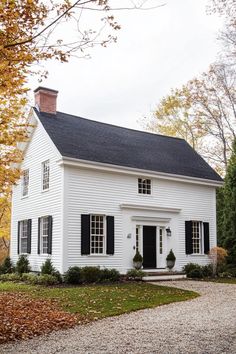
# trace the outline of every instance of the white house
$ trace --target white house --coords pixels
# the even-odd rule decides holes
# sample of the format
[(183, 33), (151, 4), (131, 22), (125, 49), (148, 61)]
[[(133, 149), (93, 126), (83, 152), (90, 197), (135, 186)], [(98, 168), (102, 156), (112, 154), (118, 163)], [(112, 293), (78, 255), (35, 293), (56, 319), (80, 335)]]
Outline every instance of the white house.
[(181, 270), (184, 265), (190, 262), (208, 264), (207, 251), (216, 244), (216, 187), (222, 186), (222, 179), (184, 140), (176, 138), (138, 131), (102, 123), (62, 113), (56, 110), (57, 91), (40, 87), (35, 92), (35, 106), (32, 110), (31, 118), (33, 125), (30, 140), (24, 148), (24, 160), (21, 166), (23, 173), (21, 180), (13, 189), (11, 255), (15, 262), (20, 254), (28, 254), (32, 270), (39, 271), (41, 264), (50, 256), (54, 265), (62, 274), (71, 266), (97, 266), (115, 268), (124, 273), (132, 267), (132, 260), (137, 248), (143, 256), (143, 267), (149, 269), (165, 269), (167, 255), (172, 248), (176, 256), (175, 270)]

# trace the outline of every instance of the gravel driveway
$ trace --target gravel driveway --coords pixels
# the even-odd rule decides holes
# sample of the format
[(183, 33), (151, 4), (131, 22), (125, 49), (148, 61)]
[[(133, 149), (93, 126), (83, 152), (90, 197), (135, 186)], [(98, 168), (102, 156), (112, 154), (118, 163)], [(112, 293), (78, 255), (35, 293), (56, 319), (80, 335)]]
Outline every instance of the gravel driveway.
[(198, 298), (190, 301), (166, 305), (152, 309), (143, 310), (133, 313), (105, 319), (86, 325), (81, 326), (65, 331), (56, 332), (27, 341), (0, 346), (0, 353), (31, 353), (46, 354), (59, 353), (68, 354), (79, 353), (83, 354), (108, 353), (159, 353), (163, 354), (188, 353), (216, 354), (221, 353), (236, 353), (236, 285), (189, 281), (176, 281), (174, 282), (163, 282), (157, 284), (172, 286), (197, 291), (203, 295)]

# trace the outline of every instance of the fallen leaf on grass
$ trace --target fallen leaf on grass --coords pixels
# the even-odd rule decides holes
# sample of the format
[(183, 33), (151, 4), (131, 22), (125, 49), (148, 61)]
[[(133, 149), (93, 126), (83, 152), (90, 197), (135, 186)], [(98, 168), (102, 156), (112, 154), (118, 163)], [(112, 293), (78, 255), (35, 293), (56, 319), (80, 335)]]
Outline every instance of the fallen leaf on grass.
[(26, 339), (38, 335), (51, 332), (52, 330), (56, 330), (70, 328), (84, 320), (80, 319), (78, 314), (74, 315), (62, 311), (55, 300), (45, 300), (33, 299), (28, 295), (21, 293), (0, 293), (0, 344), (11, 340), (22, 339)]

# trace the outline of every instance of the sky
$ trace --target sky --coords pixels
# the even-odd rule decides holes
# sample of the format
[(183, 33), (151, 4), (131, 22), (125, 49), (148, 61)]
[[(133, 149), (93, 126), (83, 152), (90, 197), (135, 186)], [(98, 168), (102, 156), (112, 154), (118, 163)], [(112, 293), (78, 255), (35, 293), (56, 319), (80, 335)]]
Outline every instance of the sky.
[[(207, 69), (210, 64), (215, 61), (220, 48), (217, 39), (217, 34), (222, 24), (221, 19), (215, 15), (208, 15), (206, 11), (207, 0), (150, 0), (150, 5), (165, 4), (164, 6), (148, 11), (118, 11), (114, 13), (116, 19), (121, 26), (121, 30), (116, 33), (118, 37), (117, 43), (111, 44), (107, 48), (95, 47), (90, 51), (91, 59), (72, 58), (69, 63), (47, 62), (45, 67), (49, 72), (48, 78), (39, 83), (34, 79), (29, 80), (29, 85), (32, 91), (39, 85), (58, 90), (58, 110), (64, 112), (99, 121), (136, 129), (143, 129), (140, 122), (143, 117), (150, 117), (161, 98), (169, 93), (171, 89), (179, 87), (186, 82)], [(119, 7), (128, 0), (111, 0), (115, 5), (119, 3)], [(92, 20), (88, 16), (87, 20)]]

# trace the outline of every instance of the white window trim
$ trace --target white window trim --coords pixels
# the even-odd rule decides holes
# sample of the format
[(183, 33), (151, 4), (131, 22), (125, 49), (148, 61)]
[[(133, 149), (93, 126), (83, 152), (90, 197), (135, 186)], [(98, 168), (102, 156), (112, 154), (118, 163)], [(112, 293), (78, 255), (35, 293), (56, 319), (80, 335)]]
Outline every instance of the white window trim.
[[(29, 168), (25, 169), (24, 168), (21, 178), (21, 199), (25, 199), (25, 198), (29, 197)], [(27, 171), (28, 171), (28, 183), (27, 194), (25, 195), (23, 195), (24, 187), (24, 172)]]
[[(50, 160), (48, 159), (44, 161), (41, 164), (41, 192), (43, 193), (49, 191), (50, 187), (50, 173), (51, 175), (50, 166)], [(49, 167), (49, 187), (45, 189), (43, 189), (44, 179), (44, 164), (47, 163), (48, 161)]]
[[(141, 177), (139, 176), (137, 180), (137, 194), (138, 196), (147, 197), (149, 198), (153, 196), (153, 180), (151, 178), (145, 177)], [(139, 193), (139, 179), (150, 180), (151, 188), (150, 186), (150, 191), (151, 193), (149, 194)]]
[[(95, 257), (99, 257), (110, 256), (106, 254), (106, 243), (107, 237), (106, 232), (107, 228), (106, 221), (106, 216), (103, 214), (92, 213), (91, 215), (90, 213), (90, 254), (89, 256)], [(104, 230), (103, 239), (103, 253), (92, 253), (92, 239), (91, 224), (91, 220), (92, 216), (102, 216), (103, 218), (103, 226)]]
[(23, 219), (25, 220), (20, 220), (20, 231), (19, 244), (20, 242), (19, 247), (19, 254), (22, 255), (28, 255), (27, 248), (26, 251), (27, 252), (23, 252), (21, 251), (22, 241), (23, 226), (23, 222), (26, 222), (27, 228), (27, 237), (25, 237), (27, 240), (27, 247), (28, 249), (28, 236), (29, 238), (28, 231), (28, 219)]
[[(45, 218), (49, 218), (49, 216), (48, 215), (40, 217), (40, 255), (47, 255), (48, 257), (49, 253), (47, 252), (43, 252), (43, 219)], [(48, 236), (48, 241), (46, 242), (49, 242), (49, 219), (48, 221), (48, 233), (47, 238)], [(47, 248), (48, 250), (48, 247)]]
[(197, 220), (192, 220), (192, 222), (196, 222), (200, 223), (200, 235), (201, 233), (200, 238), (200, 252), (198, 253), (193, 253), (189, 256), (205, 256), (204, 249), (204, 232), (203, 221)]

